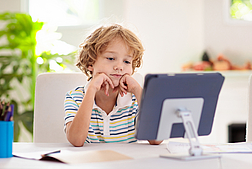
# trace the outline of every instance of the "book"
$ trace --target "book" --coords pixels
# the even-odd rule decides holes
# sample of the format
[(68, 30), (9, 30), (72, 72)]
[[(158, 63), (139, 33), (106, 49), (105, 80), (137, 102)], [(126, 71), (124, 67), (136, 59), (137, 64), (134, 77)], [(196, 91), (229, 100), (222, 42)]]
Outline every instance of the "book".
[(43, 160), (56, 161), (69, 164), (92, 163), (97, 162), (115, 161), (122, 160), (128, 160), (133, 159), (133, 158), (123, 154), (117, 152), (112, 150), (98, 150), (80, 151), (60, 150), (50, 152), (46, 153), (39, 152), (25, 153), (16, 153), (12, 156), (16, 157), (34, 160)]

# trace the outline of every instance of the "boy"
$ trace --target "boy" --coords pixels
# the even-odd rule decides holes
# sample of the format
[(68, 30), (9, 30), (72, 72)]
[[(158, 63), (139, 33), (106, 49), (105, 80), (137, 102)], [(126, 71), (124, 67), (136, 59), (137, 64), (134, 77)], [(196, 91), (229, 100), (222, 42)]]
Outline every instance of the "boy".
[[(131, 77), (136, 67), (140, 67), (142, 62), (142, 57), (144, 49), (140, 41), (135, 34), (119, 25), (116, 24), (108, 27), (101, 27), (96, 30), (80, 45), (81, 49), (78, 59), (77, 66), (89, 77), (88, 82), (89, 81), (85, 87), (78, 87), (74, 90), (67, 93), (65, 101), (65, 110), (66, 114), (65, 119), (65, 130), (68, 141), (75, 146), (83, 146), (84, 142), (88, 143), (99, 142), (124, 142), (129, 143), (136, 142), (135, 136), (135, 121), (138, 111), (138, 104), (141, 98), (142, 89), (135, 79)], [(152, 141), (148, 141), (152, 144), (158, 144), (161, 142)]]

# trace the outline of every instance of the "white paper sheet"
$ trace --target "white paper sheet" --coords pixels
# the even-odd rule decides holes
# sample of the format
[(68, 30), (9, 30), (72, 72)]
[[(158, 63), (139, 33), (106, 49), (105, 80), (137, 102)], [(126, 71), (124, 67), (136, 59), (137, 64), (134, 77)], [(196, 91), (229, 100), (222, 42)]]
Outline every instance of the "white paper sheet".
[[(252, 143), (247, 143), (244, 142), (240, 143), (235, 143), (217, 144), (201, 144), (204, 153), (252, 153)], [(189, 143), (181, 142), (177, 142), (171, 141), (167, 144), (167, 148), (169, 152), (173, 154), (178, 153), (188, 153), (188, 151), (190, 147)]]

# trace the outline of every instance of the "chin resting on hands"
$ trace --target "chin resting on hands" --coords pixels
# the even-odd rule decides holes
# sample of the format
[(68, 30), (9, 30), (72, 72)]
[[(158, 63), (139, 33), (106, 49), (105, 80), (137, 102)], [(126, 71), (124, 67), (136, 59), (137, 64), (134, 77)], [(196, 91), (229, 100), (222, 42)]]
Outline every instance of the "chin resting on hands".
[(122, 96), (128, 92), (135, 94), (138, 93), (136, 92), (141, 90), (141, 87), (135, 79), (131, 76), (127, 74), (125, 74), (120, 80), (119, 84), (120, 94)]

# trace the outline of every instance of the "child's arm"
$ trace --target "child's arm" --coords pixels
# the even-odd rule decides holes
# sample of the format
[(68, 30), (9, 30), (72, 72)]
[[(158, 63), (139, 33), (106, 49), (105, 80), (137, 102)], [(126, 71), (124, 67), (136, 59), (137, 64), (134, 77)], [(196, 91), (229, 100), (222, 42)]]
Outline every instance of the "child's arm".
[(148, 140), (149, 144), (154, 145), (158, 145), (162, 143), (163, 141), (152, 140)]
[(104, 90), (105, 94), (108, 95), (108, 90), (110, 85), (113, 89), (114, 88), (113, 84), (109, 77), (107, 76), (103, 73), (96, 75), (91, 81), (85, 93), (84, 97), (75, 117), (74, 118), (72, 122), (67, 123), (66, 129), (66, 133), (68, 141), (73, 145), (76, 146), (83, 146), (88, 134), (89, 127), (91, 116), (93, 106), (96, 92), (100, 90)]

